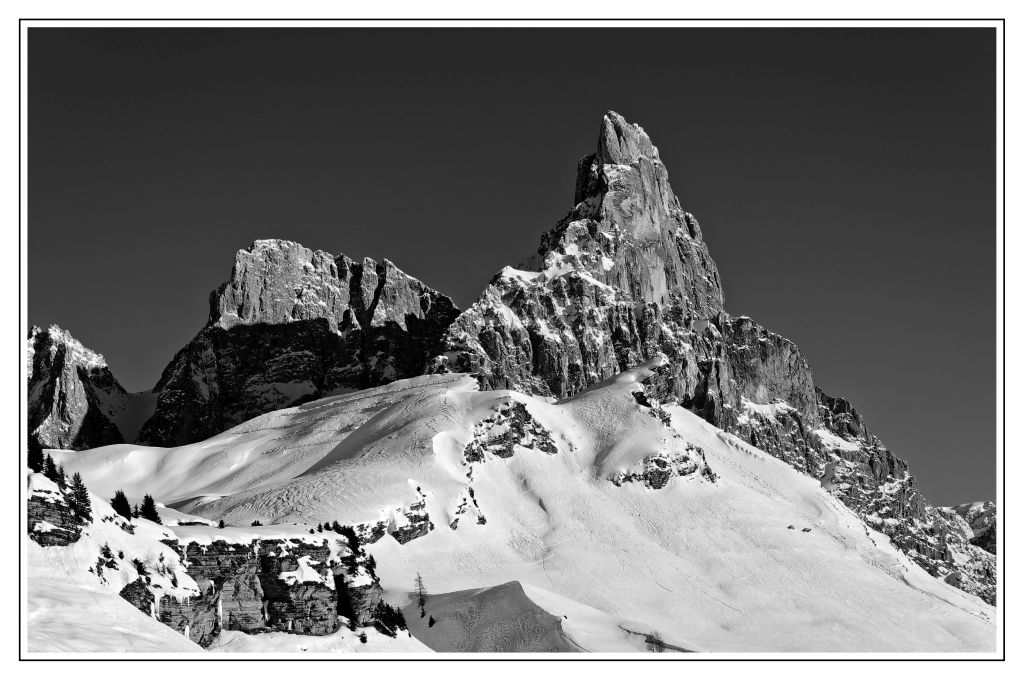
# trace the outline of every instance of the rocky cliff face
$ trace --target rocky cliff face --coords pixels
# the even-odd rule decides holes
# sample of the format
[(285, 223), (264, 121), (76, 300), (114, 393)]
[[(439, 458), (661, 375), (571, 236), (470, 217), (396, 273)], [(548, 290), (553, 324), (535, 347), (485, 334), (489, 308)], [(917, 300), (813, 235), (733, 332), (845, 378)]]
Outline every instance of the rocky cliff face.
[(963, 520), (961, 526), (961, 532), (970, 543), (994, 555), (997, 551), (997, 539), (996, 535), (997, 519), (996, 506), (994, 502), (987, 501), (968, 503), (946, 508), (940, 508), (947, 516), (956, 515)]
[(82, 449), (123, 442), (124, 438), (116, 423), (117, 417), (124, 409), (130, 397), (111, 373), (102, 356), (86, 348), (69, 333), (54, 325), (46, 329), (32, 327), (28, 335), (27, 350), (29, 437), (35, 439), (43, 448), (61, 448)]
[(256, 539), (248, 544), (229, 543), (221, 539), (208, 544), (189, 543), (185, 547), (172, 543), (199, 589), (201, 595), (183, 600), (165, 595), (158, 600), (137, 580), (122, 589), (121, 595), (135, 606), (205, 647), (212, 643), (221, 630), (235, 630), (251, 633), (279, 631), (311, 635), (327, 635), (339, 629), (341, 616), (347, 617), (353, 625), (374, 625), (382, 592), (378, 580), (361, 565), (356, 566), (354, 573), (344, 571), (338, 559), (338, 547), (329, 545), (329, 539)]
[(86, 520), (74, 511), (64, 489), (41, 474), (34, 474), (29, 477), (27, 500), (27, 527), (29, 537), (41, 546), (67, 546), (79, 540)]
[[(745, 317), (731, 317), (725, 312), (720, 280), (696, 219), (682, 208), (669, 184), (667, 171), (645, 131), (611, 111), (603, 118), (596, 153), (579, 161), (573, 208), (542, 240), (537, 256), (518, 268), (506, 268), (493, 279), (478, 301), (457, 318), (443, 338), (444, 352), (433, 360), (431, 370), (473, 372), (484, 388), (509, 388), (563, 398), (661, 353), (669, 358), (649, 388), (654, 399), (675, 400), (713, 423), (816, 478), (931, 573), (992, 602), (995, 594), (994, 561), (963, 537), (918, 491), (906, 465), (870, 434), (856, 410), (844, 399), (830, 397), (815, 386), (811, 369), (795, 344)], [(650, 461), (660, 471), (667, 461)]]
[(282, 240), (264, 240), (238, 252), (230, 280), (211, 293), (208, 325), (169, 363), (154, 391), (159, 393), (155, 414), (142, 427), (139, 442), (174, 446), (204, 439), (258, 415), (343, 390), (365, 388), (421, 374), (427, 359), (438, 352), (440, 337), (458, 312), (451, 300), (401, 271), (387, 259), (378, 264), (368, 258), (358, 262)]

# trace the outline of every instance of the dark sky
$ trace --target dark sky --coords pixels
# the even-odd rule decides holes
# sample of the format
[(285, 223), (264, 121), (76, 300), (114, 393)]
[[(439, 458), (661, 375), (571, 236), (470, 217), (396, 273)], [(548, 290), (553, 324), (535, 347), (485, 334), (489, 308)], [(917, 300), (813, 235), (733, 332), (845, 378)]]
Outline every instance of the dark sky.
[(602, 113), (610, 108), (643, 125), (658, 146), (684, 208), (696, 214), (720, 270), (730, 313), (747, 315), (799, 343), (824, 391), (850, 398), (896, 455), (908, 459), (926, 495), (939, 505), (995, 497), (995, 35), (993, 29), (30, 29), (29, 33), (29, 319), (35, 324), (59, 323), (104, 356), (128, 389), (150, 389), (164, 366), (206, 321), (208, 292), (229, 276), (235, 251), (259, 238), (280, 237), (351, 257), (386, 257), (466, 307), (496, 271), (534, 251), (539, 237), (571, 206), (576, 160), (593, 150)]

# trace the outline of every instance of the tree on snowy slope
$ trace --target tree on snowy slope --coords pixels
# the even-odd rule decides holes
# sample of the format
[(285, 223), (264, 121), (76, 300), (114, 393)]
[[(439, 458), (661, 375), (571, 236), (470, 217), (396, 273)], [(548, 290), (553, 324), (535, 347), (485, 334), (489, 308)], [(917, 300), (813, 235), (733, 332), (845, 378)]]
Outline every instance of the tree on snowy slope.
[(417, 596), (417, 603), (420, 609), (421, 614), (421, 618), (427, 615), (425, 609), (427, 591), (426, 591), (421, 574), (417, 572), (414, 583)]
[(44, 461), (43, 473), (47, 478), (56, 483), (58, 483), (59, 477), (58, 470), (51, 454), (46, 454)]
[(338, 532), (345, 538), (349, 548), (353, 554), (359, 554), (361, 551), (361, 543), (358, 536), (353, 527), (346, 525), (338, 528)]
[(147, 494), (144, 497), (140, 512), (140, 516), (143, 518), (158, 524), (163, 524), (156, 508), (155, 502), (151, 495)]
[(72, 478), (71, 485), (71, 499), (72, 505), (76, 512), (87, 520), (92, 520), (91, 503), (88, 491), (79, 473), (75, 472)]
[(132, 509), (124, 491), (119, 489), (115, 494), (110, 503), (113, 510), (126, 519), (130, 520), (132, 517)]
[(28, 453), (27, 462), (28, 466), (33, 472), (38, 473), (43, 471), (45, 462), (42, 447), (34, 437), (29, 439), (28, 446)]

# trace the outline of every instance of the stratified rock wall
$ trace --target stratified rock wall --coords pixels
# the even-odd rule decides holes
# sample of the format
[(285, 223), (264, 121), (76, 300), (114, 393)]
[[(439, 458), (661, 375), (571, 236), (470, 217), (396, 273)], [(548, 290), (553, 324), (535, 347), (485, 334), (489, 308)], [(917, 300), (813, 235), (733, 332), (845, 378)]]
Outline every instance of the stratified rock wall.
[(187, 546), (173, 545), (200, 590), (199, 597), (183, 599), (163, 595), (158, 602), (140, 579), (121, 590), (121, 595), (135, 606), (203, 646), (209, 646), (221, 630), (237, 630), (252, 634), (276, 631), (312, 635), (328, 635), (340, 628), (342, 615), (350, 617), (353, 625), (374, 625), (383, 593), (378, 579), (360, 566), (357, 574), (351, 576), (333, 556), (329, 539), (258, 539), (249, 544), (229, 543), (220, 539), (204, 546), (191, 541)]

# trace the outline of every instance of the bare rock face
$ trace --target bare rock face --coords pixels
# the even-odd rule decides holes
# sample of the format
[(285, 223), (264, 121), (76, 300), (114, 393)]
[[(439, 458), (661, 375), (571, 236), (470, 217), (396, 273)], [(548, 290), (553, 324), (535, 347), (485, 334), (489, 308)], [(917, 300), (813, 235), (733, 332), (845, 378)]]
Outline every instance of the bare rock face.
[(44, 546), (65, 546), (77, 542), (87, 521), (75, 512), (65, 490), (41, 474), (31, 474), (29, 478), (29, 484), (27, 498), (27, 528), (29, 537), (38, 544)]
[(33, 438), (44, 448), (87, 448), (123, 442), (124, 438), (114, 421), (114, 414), (129, 396), (111, 373), (102, 356), (88, 349), (60, 327), (54, 325), (46, 329), (32, 327), (28, 336), (27, 348), (29, 437)]
[(954, 513), (963, 519), (967, 526), (964, 532), (970, 543), (994, 555), (997, 553), (997, 538), (996, 534), (997, 516), (995, 503), (990, 501), (979, 501), (981, 502), (968, 503), (942, 509)]
[(401, 271), (387, 259), (378, 264), (368, 258), (358, 262), (282, 240), (264, 240), (238, 252), (230, 280), (211, 294), (208, 325), (169, 363), (154, 391), (159, 393), (155, 414), (143, 425), (138, 441), (158, 445), (179, 445), (204, 439), (258, 415), (348, 389), (362, 389), (421, 374), (426, 361), (438, 352), (441, 335), (458, 313), (451, 300)]
[(128, 584), (120, 593), (124, 599), (204, 647), (208, 647), (222, 630), (237, 630), (252, 634), (276, 631), (328, 636), (339, 628), (341, 615), (349, 616), (354, 624), (366, 626), (376, 623), (383, 592), (377, 578), (364, 572), (358, 579), (346, 574), (332, 558), (327, 539), (258, 539), (249, 544), (230, 543), (221, 540), (205, 546), (192, 542), (185, 546), (173, 545), (200, 590), (200, 596), (183, 599), (164, 596), (157, 601), (141, 580)]

